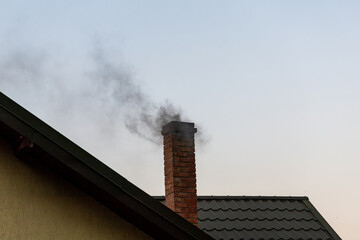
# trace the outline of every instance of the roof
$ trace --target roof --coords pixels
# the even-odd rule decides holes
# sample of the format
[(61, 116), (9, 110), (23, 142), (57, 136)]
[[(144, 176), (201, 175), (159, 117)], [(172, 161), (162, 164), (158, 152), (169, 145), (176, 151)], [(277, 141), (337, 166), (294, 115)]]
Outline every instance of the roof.
[[(291, 197), (243, 196), (198, 196), (198, 219), (199, 228), (216, 239), (221, 239), (228, 240), (232, 239), (241, 240), (337, 240), (341, 239), (310, 202), (307, 197)], [(155, 197), (156, 199), (164, 201), (164, 197)]]
[(17, 156), (25, 160), (37, 161), (58, 174), (91, 196), (111, 210), (136, 226), (149, 235), (156, 239), (212, 239), (211, 237), (154, 199), (146, 193), (68, 139), (0, 92), (0, 135), (15, 146), (19, 146), (19, 140), (26, 139), (27, 144), (22, 145), (16, 153)]

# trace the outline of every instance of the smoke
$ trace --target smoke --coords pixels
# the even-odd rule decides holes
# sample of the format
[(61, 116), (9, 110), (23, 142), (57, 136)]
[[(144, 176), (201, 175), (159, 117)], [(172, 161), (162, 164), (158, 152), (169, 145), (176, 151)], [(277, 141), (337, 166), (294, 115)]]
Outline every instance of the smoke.
[(3, 52), (0, 56), (0, 81), (4, 83), (17, 85), (20, 82), (26, 83), (30, 82), (33, 84), (38, 84), (41, 78), (42, 73), (41, 69), (43, 66), (45, 59), (44, 54), (38, 53), (33, 53), (28, 51), (24, 51), (20, 49), (9, 52)]
[(160, 135), (162, 126), (171, 121), (180, 121), (184, 120), (183, 113), (179, 107), (176, 107), (168, 101), (161, 104), (154, 103), (141, 89), (138, 83), (133, 79), (132, 75), (124, 65), (117, 65), (108, 59), (104, 51), (100, 48), (96, 48), (94, 56), (95, 70), (91, 75), (96, 82), (97, 93), (105, 105), (110, 106), (110, 116), (117, 116), (122, 111), (125, 126), (130, 132), (156, 144), (160, 144), (162, 140)]
[[(161, 144), (162, 140), (161, 132), (162, 126), (171, 121), (187, 121), (181, 108), (166, 100), (162, 103), (156, 103), (141, 89), (140, 82), (135, 80), (130, 68), (123, 63), (110, 58), (111, 54), (106, 53), (103, 48), (96, 45), (91, 56), (91, 62), (87, 70), (76, 70), (83, 73), (70, 76), (73, 72), (64, 69), (46, 54), (41, 54), (23, 50), (11, 51), (7, 54), (0, 57), (0, 83), (3, 90), (5, 85), (12, 86), (13, 91), (18, 91), (25, 86), (27, 88), (31, 87), (28, 91), (37, 94), (36, 98), (41, 101), (48, 101), (52, 98), (52, 110), (60, 110), (65, 117), (79, 118), (79, 115), (85, 115), (90, 112), (97, 112), (96, 118), (98, 122), (98, 127), (102, 126), (112, 132), (122, 123), (129, 132), (156, 144)], [(201, 143), (205, 141), (198, 130), (197, 136)]]

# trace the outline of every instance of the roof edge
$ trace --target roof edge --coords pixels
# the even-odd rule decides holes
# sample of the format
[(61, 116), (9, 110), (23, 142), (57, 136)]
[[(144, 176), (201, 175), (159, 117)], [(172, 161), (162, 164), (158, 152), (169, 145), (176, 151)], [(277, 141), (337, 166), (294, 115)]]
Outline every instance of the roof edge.
[(309, 200), (304, 200), (303, 202), (306, 206), (316, 218), (317, 219), (318, 219), (320, 223), (328, 232), (334, 240), (341, 240), (341, 238), (340, 237), (328, 223), (322, 215), (317, 210), (312, 204)]
[[(212, 239), (211, 237), (166, 207), (156, 201), (146, 193), (77, 145), (37, 117), (11, 99), (0, 91), (0, 123), (5, 125), (18, 134), (27, 138), (40, 148), (51, 155), (61, 164), (65, 166), (69, 169), (79, 174), (79, 178), (84, 178), (105, 192), (109, 192), (109, 189), (117, 189), (113, 194), (113, 199), (108, 199), (106, 204), (99, 202), (112, 210), (111, 204), (115, 204), (115, 200), (124, 205), (130, 210), (137, 214), (142, 215), (143, 219), (139, 223), (138, 227), (148, 220), (155, 219), (159, 219), (158, 226), (162, 228), (166, 234), (182, 234), (187, 236), (187, 239)], [(125, 196), (142, 209), (136, 209), (130, 204), (125, 202)], [(90, 172), (92, 176), (85, 175)], [(60, 173), (67, 178), (65, 173)], [(114, 213), (119, 215), (119, 211)], [(164, 223), (168, 227), (163, 227)], [(65, 158), (59, 156), (66, 156)], [(178, 239), (175, 235), (174, 238)]]

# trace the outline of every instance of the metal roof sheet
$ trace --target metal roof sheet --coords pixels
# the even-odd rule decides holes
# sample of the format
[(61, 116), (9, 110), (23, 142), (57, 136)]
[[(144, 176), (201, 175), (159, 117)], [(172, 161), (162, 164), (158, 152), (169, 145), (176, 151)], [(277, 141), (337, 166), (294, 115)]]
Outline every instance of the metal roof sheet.
[[(337, 240), (341, 239), (309, 201), (308, 197), (298, 197), (240, 196), (198, 196), (198, 221), (199, 228), (214, 238), (220, 240)], [(159, 200), (164, 203), (164, 197), (154, 197)]]
[(319, 216), (306, 203), (309, 199), (305, 197), (262, 197), (227, 197), (198, 197), (198, 210), (199, 228), (201, 229), (216, 239), (231, 240), (229, 239), (248, 240), (292, 240), (331, 240), (340, 239), (328, 229), (329, 225), (323, 224), (324, 219), (319, 219)]

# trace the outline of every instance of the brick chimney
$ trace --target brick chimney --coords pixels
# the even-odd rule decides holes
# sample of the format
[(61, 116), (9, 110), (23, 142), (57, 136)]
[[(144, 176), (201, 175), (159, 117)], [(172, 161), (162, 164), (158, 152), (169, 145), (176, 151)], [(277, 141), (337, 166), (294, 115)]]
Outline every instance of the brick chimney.
[(194, 127), (194, 123), (188, 123), (184, 122), (172, 121), (164, 126), (161, 133), (164, 137), (164, 152), (165, 186), (165, 196), (166, 206), (198, 227), (197, 212), (197, 203), (196, 180), (195, 155), (195, 151), (194, 134), (198, 131)]

